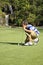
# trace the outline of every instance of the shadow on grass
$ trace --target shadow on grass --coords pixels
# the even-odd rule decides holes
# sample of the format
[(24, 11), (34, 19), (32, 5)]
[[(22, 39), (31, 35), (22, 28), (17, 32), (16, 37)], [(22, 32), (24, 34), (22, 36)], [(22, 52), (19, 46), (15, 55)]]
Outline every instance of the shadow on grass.
[(20, 43), (12, 42), (0, 42), (0, 44), (3, 43), (1, 44), (6, 44), (15, 45), (19, 45), (24, 46), (24, 43)]

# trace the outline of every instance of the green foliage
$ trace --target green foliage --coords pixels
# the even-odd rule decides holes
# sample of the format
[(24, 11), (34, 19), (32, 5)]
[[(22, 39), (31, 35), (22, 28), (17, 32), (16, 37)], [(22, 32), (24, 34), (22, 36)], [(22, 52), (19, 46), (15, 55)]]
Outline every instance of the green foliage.
[(35, 14), (30, 13), (28, 19), (27, 17), (28, 22), (34, 23), (34, 22), (36, 18)]
[[(18, 19), (18, 22), (20, 18), (21, 19), (23, 20), (19, 22), (22, 22), (25, 18), (27, 20), (28, 18), (28, 22), (32, 22), (32, 23), (37, 21), (38, 23), (38, 19), (40, 24), (40, 21), (43, 21), (42, 17), (43, 19), (43, 0), (3, 0), (5, 1), (1, 0), (0, 0), (1, 4), (0, 2), (0, 9), (3, 7), (7, 4), (8, 6), (11, 5), (13, 6), (14, 18), (14, 19)], [(38, 15), (39, 16), (40, 15), (41, 16), (39, 21)], [(22, 24), (20, 23), (19, 23), (20, 25)]]

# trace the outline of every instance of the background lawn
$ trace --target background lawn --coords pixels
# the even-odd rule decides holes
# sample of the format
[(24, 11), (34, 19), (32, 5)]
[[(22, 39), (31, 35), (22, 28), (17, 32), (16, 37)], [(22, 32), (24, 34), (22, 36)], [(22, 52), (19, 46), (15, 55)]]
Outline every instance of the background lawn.
[(10, 28), (0, 27), (0, 65), (43, 65), (43, 29), (39, 29), (40, 33), (40, 37), (39, 35), (40, 39), (40, 40), (37, 46), (33, 45), (34, 46), (23, 46), (19, 45), (18, 47), (17, 43), (23, 43), (25, 39), (25, 33), (22, 28)]

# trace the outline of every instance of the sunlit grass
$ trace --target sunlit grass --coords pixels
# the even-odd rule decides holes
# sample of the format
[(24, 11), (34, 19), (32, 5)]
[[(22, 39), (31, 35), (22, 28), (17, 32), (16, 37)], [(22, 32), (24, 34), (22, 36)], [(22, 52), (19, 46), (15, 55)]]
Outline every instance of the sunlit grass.
[(40, 39), (39, 42), (37, 46), (33, 45), (34, 46), (23, 46), (19, 45), (19, 46), (14, 44), (17, 42), (17, 43), (21, 42), (19, 43), (24, 42), (25, 37), (25, 33), (23, 29), (21, 28), (12, 28), (4, 27), (2, 28), (1, 26), (0, 31), (0, 65), (43, 65), (43, 29), (39, 29), (40, 33), (40, 37), (39, 35)]

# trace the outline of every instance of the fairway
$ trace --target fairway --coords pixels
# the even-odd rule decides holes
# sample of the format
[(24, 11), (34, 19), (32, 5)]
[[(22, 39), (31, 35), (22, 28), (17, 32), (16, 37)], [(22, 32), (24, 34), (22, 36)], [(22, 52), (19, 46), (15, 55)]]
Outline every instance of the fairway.
[(17, 28), (18, 27), (14, 28), (2, 27), (0, 27), (0, 65), (43, 65), (43, 29), (39, 29), (40, 33), (40, 37), (39, 35), (40, 39), (38, 45), (34, 46), (36, 45), (30, 46), (23, 46), (17, 44), (20, 43), (18, 44), (23, 43), (24, 43), (25, 37), (26, 36), (24, 31), (21, 27)]

